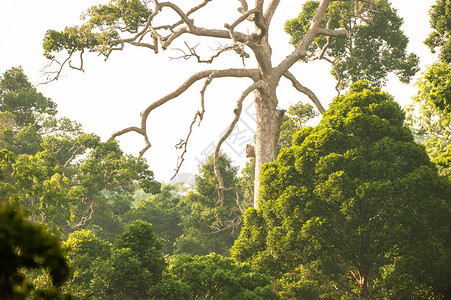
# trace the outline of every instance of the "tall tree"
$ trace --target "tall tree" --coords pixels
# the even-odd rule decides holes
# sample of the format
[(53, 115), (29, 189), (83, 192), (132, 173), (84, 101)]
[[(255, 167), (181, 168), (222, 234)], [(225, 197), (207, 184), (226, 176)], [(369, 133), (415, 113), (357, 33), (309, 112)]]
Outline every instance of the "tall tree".
[(96, 268), (103, 262), (111, 256), (111, 244), (101, 239), (88, 230), (79, 230), (70, 234), (67, 240), (63, 244), (66, 250), (66, 254), (72, 270), (67, 282), (64, 287), (71, 295), (77, 299), (88, 299), (94, 296), (94, 292), (91, 286), (94, 278)]
[[(278, 109), (277, 88), (282, 78), (286, 78), (293, 84), (294, 88), (310, 97), (321, 114), (325, 110), (313, 92), (299, 83), (290, 70), (295, 63), (309, 56), (309, 50), (319, 35), (331, 38), (348, 36), (349, 32), (339, 24), (331, 28), (327, 20), (330, 7), (334, 7), (332, 0), (321, 0), (312, 11), (303, 35), (293, 52), (280, 62), (276, 63), (272, 62), (272, 49), (270, 43), (271, 22), (278, 8), (285, 1), (275, 0), (268, 1), (255, 0), (253, 5), (249, 5), (247, 0), (229, 1), (227, 5), (237, 5), (239, 13), (226, 15), (218, 11), (216, 16), (224, 19), (224, 28), (208, 28), (201, 24), (209, 24), (200, 15), (203, 11), (209, 19), (213, 11), (206, 10), (217, 7), (209, 0), (204, 0), (188, 9), (184, 8), (186, 4), (177, 5), (175, 1), (113, 0), (108, 4), (91, 7), (84, 16), (86, 21), (82, 26), (69, 27), (62, 31), (48, 30), (45, 36), (44, 45), (46, 57), (55, 61), (57, 52), (66, 52), (67, 54), (50, 80), (57, 79), (66, 64), (75, 69), (83, 69), (83, 57), (87, 51), (102, 54), (107, 60), (113, 52), (122, 50), (127, 46), (145, 47), (156, 53), (169, 48), (174, 42), (182, 40), (184, 36), (189, 35), (202, 38), (208, 43), (212, 38), (221, 40), (228, 44), (222, 46), (209, 57), (202, 56), (185, 40), (187, 47), (183, 58), (193, 58), (206, 63), (215, 63), (217, 57), (227, 52), (235, 52), (240, 60), (245, 61), (252, 58), (254, 67), (207, 69), (194, 74), (172, 92), (150, 104), (141, 114), (141, 125), (137, 127), (129, 127), (114, 133), (112, 139), (129, 132), (135, 132), (144, 136), (145, 146), (139, 154), (143, 155), (150, 146), (147, 119), (152, 111), (181, 95), (198, 81), (205, 80), (201, 93), (201, 107), (195, 115), (187, 138), (177, 146), (185, 150), (195, 121), (202, 120), (205, 113), (204, 100), (205, 91), (213, 80), (227, 77), (247, 79), (251, 84), (241, 93), (234, 111), (235, 116), (229, 128), (218, 143), (215, 152), (215, 159), (217, 159), (223, 142), (231, 133), (240, 117), (243, 100), (253, 92), (256, 111), (255, 182), (254, 205), (256, 207), (259, 191), (258, 179), (263, 164), (274, 161), (276, 157), (278, 137), (284, 110)], [(386, 10), (387, 4), (376, 0), (353, 0), (354, 10), (346, 10), (347, 17), (351, 15), (358, 20), (366, 21), (378, 18), (380, 10)], [(222, 202), (224, 186), (219, 171), (216, 167), (220, 193), (219, 197)], [(71, 66), (71, 57), (80, 53), (80, 66)], [(400, 59), (406, 63), (406, 58), (401, 55)], [(344, 0), (334, 2), (350, 2)], [(409, 73), (404, 78), (408, 79)]]
[(439, 176), (435, 167), (430, 161), (423, 147), (415, 143), (409, 129), (403, 125), (404, 115), (400, 108), (389, 95), (367, 84), (359, 82), (351, 86), (350, 93), (335, 99), (317, 127), (302, 129), (294, 138), (293, 147), (283, 150), (274, 163), (265, 165), (261, 179), (260, 208), (246, 211), (244, 228), (233, 248), (233, 256), (240, 261), (247, 261), (280, 278), (293, 292), (290, 297), (338, 299), (343, 296), (354, 299), (369, 298), (411, 299), (425, 297), (449, 297), (449, 237), (451, 225), (451, 186), (449, 180)]

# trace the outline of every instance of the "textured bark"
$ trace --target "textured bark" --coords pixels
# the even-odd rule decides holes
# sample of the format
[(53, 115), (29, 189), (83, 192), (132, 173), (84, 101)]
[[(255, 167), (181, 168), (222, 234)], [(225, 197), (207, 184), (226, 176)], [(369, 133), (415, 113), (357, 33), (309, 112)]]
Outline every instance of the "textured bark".
[(256, 136), (255, 155), (256, 159), (255, 168), (254, 197), (254, 208), (258, 207), (259, 189), (259, 183), (261, 168), (264, 164), (275, 161), (277, 152), (277, 142), (279, 137), (280, 127), (282, 122), (282, 118), (285, 111), (276, 109), (277, 100), (274, 96), (272, 99), (266, 95), (262, 95), (261, 91), (255, 91), (256, 123), (257, 121)]

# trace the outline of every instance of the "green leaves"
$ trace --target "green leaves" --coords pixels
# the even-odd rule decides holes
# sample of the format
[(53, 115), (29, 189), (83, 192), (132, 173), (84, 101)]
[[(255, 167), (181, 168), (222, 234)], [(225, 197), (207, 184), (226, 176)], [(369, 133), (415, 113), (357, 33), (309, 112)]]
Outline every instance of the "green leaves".
[(23, 211), (14, 210), (11, 206), (4, 202), (0, 206), (0, 297), (7, 299), (26, 297), (34, 288), (25, 275), (23, 270), (36, 270), (48, 272), (54, 286), (60, 287), (69, 274), (69, 267), (60, 245), (58, 239), (46, 231), (44, 227), (33, 224), (25, 220)]
[(119, 27), (123, 31), (136, 32), (139, 25), (146, 21), (151, 12), (140, 0), (112, 0), (109, 4), (105, 5), (94, 6), (88, 9), (87, 13), (83, 15), (83, 19), (89, 19), (88, 24), (94, 28), (100, 28), (104, 26)]
[(18, 126), (24, 126), (35, 123), (38, 114), (43, 114), (56, 115), (56, 104), (52, 101), (36, 91), (36, 89), (28, 80), (21, 67), (8, 69), (0, 78), (0, 111), (3, 112), (7, 111), (13, 114), (15, 124)]
[(412, 99), (414, 103), (407, 108), (408, 116), (407, 120), (409, 125), (418, 136), (423, 138), (425, 147), (433, 162), (437, 164), (439, 169), (442, 174), (449, 177), (451, 173), (451, 165), (450, 161), (451, 153), (451, 105), (450, 101), (451, 97), (451, 69), (450, 65), (443, 62), (437, 62), (428, 67), (422, 78), (419, 79), (417, 83), (418, 91), (417, 95)]
[(206, 256), (198, 256), (192, 257), (188, 255), (182, 255), (173, 257), (170, 261), (170, 266), (168, 272), (170, 276), (186, 286), (188, 291), (187, 298), (198, 299), (198, 298), (213, 299), (280, 299), (272, 289), (270, 277), (264, 275), (251, 269), (248, 265), (243, 264), (241, 265), (237, 264), (231, 259), (213, 253)]
[(430, 22), (431, 26), (434, 30), (428, 37), (425, 41), (425, 44), (431, 49), (432, 53), (435, 53), (437, 48), (439, 48), (439, 57), (442, 62), (447, 63), (451, 63), (451, 40), (450, 36), (451, 28), (451, 2), (448, 0), (437, 0), (435, 5), (432, 6), (429, 12), (430, 18)]
[[(346, 295), (350, 298), (365, 298), (378, 293), (382, 297), (389, 295), (419, 295), (418, 287), (424, 288), (424, 294), (441, 285), (441, 276), (424, 276), (414, 270), (429, 270), (430, 274), (444, 274), (444, 269), (432, 272), (431, 263), (426, 257), (411, 262), (423, 246), (425, 252), (432, 251), (436, 260), (446, 265), (449, 250), (444, 245), (451, 224), (446, 219), (451, 217), (449, 198), (450, 185), (439, 177), (423, 148), (415, 143), (407, 128), (403, 127), (404, 116), (397, 104), (386, 94), (366, 83), (359, 82), (351, 86), (349, 93), (335, 99), (317, 127), (303, 130), (294, 137), (294, 146), (281, 152), (275, 162), (264, 166), (261, 178), (261, 193), (259, 210), (247, 211), (244, 227), (233, 248), (232, 254), (235, 259), (251, 263), (270, 274), (284, 278), (281, 283), (287, 290), (281, 292), (290, 297), (306, 297), (298, 293), (336, 298)], [(407, 279), (403, 287), (389, 284), (393, 277), (382, 271), (390, 269), (398, 276)], [(408, 281), (416, 287), (409, 290)]]
[[(387, 74), (395, 73), (402, 82), (408, 83), (418, 70), (419, 58), (413, 53), (408, 54), (406, 50), (408, 39), (401, 31), (402, 20), (387, 1), (378, 1), (377, 5), (371, 5), (364, 3), (358, 3), (359, 7), (355, 8), (355, 3), (351, 1), (336, 1), (330, 5), (326, 15), (326, 22), (329, 29), (345, 28), (348, 32), (348, 36), (328, 39), (324, 36), (317, 36), (310, 48), (306, 60), (317, 59), (320, 53), (324, 50), (323, 54), (333, 66), (331, 73), (338, 81), (338, 87), (342, 89), (359, 80), (366, 80), (375, 85), (380, 86), (385, 84)], [(303, 10), (297, 18), (289, 21), (285, 25), (285, 30), (291, 37), (291, 42), (295, 47), (301, 41), (308, 29), (319, 2), (315, 1), (307, 1), (303, 6)], [(354, 14), (358, 10), (358, 15)]]
[[(240, 206), (246, 208), (247, 204), (240, 201), (239, 205), (237, 203), (236, 193), (233, 191), (226, 191), (223, 203), (217, 203), (218, 195), (218, 183), (214, 173), (213, 156), (209, 156), (199, 170), (199, 176), (197, 176), (194, 191), (190, 192), (182, 199), (181, 204), (186, 208), (182, 216), (182, 220), (184, 235), (180, 236), (177, 240), (175, 248), (175, 253), (188, 253), (194, 255), (204, 255), (214, 252), (223, 255), (228, 255), (229, 250), (237, 236), (242, 225), (242, 214)], [(225, 154), (220, 154), (218, 158), (219, 164), (225, 187), (235, 187), (242, 198), (237, 176), (237, 168), (231, 165), (230, 159)]]
[(451, 65), (443, 63), (437, 63), (430, 66), (424, 75), (424, 82), (428, 87), (428, 96), (431, 102), (438, 108), (442, 110), (446, 113), (451, 114)]
[(110, 48), (120, 44), (120, 32), (136, 33), (139, 26), (145, 22), (152, 12), (139, 0), (111, 0), (109, 4), (90, 7), (82, 17), (83, 19), (87, 19), (86, 23), (80, 26), (66, 27), (64, 31), (48, 30), (45, 35), (43, 45), (45, 58), (52, 60), (55, 59), (55, 54), (64, 50), (71, 56), (76, 52), (83, 52), (86, 50), (92, 52), (99, 52), (106, 55)]

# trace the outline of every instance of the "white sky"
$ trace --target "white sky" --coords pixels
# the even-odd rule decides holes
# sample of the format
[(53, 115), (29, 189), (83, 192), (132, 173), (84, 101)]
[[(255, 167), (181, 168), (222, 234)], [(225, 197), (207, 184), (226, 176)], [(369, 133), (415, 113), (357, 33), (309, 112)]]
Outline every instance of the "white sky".
[[(106, 140), (112, 132), (133, 125), (139, 125), (139, 113), (150, 103), (174, 89), (191, 74), (203, 68), (217, 68), (242, 67), (241, 61), (232, 55), (226, 55), (214, 65), (198, 65), (194, 60), (186, 61), (182, 60), (170, 61), (169, 57), (178, 55), (175, 51), (156, 54), (147, 49), (134, 49), (128, 46), (123, 52), (114, 52), (107, 62), (94, 54), (86, 55), (84, 65), (85, 73), (66, 68), (61, 79), (50, 84), (38, 86), (38, 90), (57, 103), (60, 116), (66, 116), (81, 123), (87, 132), (94, 132)], [(36, 85), (44, 80), (40, 72), (46, 64), (42, 48), (42, 40), (47, 29), (63, 30), (65, 26), (80, 24), (79, 15), (90, 6), (108, 1), (102, 0), (0, 0), (0, 74), (14, 66), (22, 66), (30, 81)], [(151, 113), (148, 126), (152, 147), (145, 155), (158, 180), (167, 181), (172, 177), (178, 153), (173, 146), (185, 137), (190, 123), (199, 106), (199, 93), (203, 82), (192, 87), (187, 95), (178, 98)], [(191, 174), (196, 173), (199, 162), (212, 152), (212, 148), (233, 119), (233, 111), (238, 96), (249, 83), (231, 79), (214, 81), (206, 92), (206, 114), (201, 126), (195, 128), (181, 173)], [(420, 56), (422, 69), (436, 59), (422, 42), (430, 32), (428, 10), (435, 0), (391, 0), (405, 22), (403, 28), (410, 41), (409, 50)], [(291, 71), (299, 81), (314, 91), (325, 106), (335, 97), (334, 85), (327, 63), (321, 62), (307, 65), (298, 63)], [(304, 1), (294, 0), (282, 0), (280, 8), (274, 18), (270, 35), (273, 47), (274, 65), (290, 53), (293, 49), (288, 43), (288, 37), (283, 31), (283, 22), (297, 16)], [(246, 111), (235, 133), (223, 147), (236, 164), (243, 165), (245, 143), (252, 139), (254, 126), (252, 99), (248, 98), (243, 105)], [(225, 23), (231, 24), (234, 20), (239, 2), (230, 0), (216, 0), (208, 5), (213, 7), (217, 1), (221, 6), (221, 14), (210, 13), (206, 16), (204, 26), (213, 21), (219, 29)], [(385, 89), (402, 105), (409, 103), (416, 90), (413, 85), (403, 85), (393, 78)], [(283, 81), (279, 86), (278, 93), (281, 107), (286, 108), (300, 100), (308, 101), (306, 97), (294, 91), (288, 82)], [(122, 148), (127, 152), (136, 155), (143, 146), (142, 137), (132, 133), (120, 139)], [(227, 19), (227, 8), (231, 11), (234, 17)], [(212, 47), (218, 45), (213, 42)]]

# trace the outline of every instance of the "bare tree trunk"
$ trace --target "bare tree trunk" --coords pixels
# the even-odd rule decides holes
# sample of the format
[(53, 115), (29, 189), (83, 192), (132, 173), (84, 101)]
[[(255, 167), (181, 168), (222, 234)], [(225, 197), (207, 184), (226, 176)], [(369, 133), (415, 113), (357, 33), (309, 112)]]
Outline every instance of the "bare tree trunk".
[(265, 163), (273, 162), (276, 158), (277, 152), (277, 142), (279, 137), (280, 127), (282, 122), (282, 118), (285, 111), (276, 109), (277, 101), (275, 94), (275, 88), (272, 96), (264, 95), (258, 90), (255, 91), (256, 119), (257, 124), (256, 128), (255, 160), (256, 158), (255, 167), (254, 198), (254, 208), (258, 208), (259, 188), (261, 168)]

